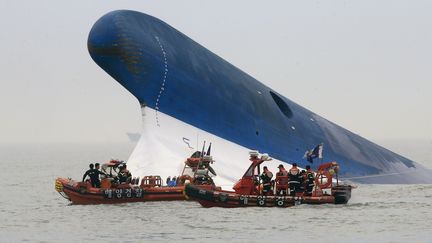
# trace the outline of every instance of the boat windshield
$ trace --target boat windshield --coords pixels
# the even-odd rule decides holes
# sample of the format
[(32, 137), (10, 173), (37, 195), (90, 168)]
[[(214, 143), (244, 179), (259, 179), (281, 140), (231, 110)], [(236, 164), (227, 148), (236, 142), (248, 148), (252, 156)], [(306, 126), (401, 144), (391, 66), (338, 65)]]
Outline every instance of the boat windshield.
[(253, 163), (248, 169), (244, 175), (244, 177), (252, 177), (254, 174), (254, 170), (255, 166), (254, 168)]
[(103, 172), (109, 176), (110, 177), (116, 177), (118, 173), (116, 169), (112, 166), (105, 164), (103, 164), (101, 169), (102, 171)]

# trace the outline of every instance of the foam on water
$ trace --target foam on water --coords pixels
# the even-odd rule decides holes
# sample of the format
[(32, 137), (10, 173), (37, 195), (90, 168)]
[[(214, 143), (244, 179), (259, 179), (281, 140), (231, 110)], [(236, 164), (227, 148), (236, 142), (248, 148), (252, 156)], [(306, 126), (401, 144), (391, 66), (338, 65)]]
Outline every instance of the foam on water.
[(127, 158), (133, 148), (132, 144), (98, 146), (93, 145), (83, 146), (74, 145), (64, 146), (2, 146), (4, 185), (0, 190), (0, 242), (35, 241), (63, 242), (102, 241), (118, 242), (123, 241), (182, 241), (217, 242), (223, 241), (256, 242), (269, 242), (275, 240), (290, 240), (312, 242), (430, 242), (432, 231), (430, 225), (432, 217), (432, 185), (360, 185), (354, 192), (348, 205), (302, 205), (288, 209), (272, 208), (241, 208), (233, 209), (213, 208), (207, 209), (194, 202), (156, 202), (109, 205), (72, 206), (54, 190), (54, 179), (59, 176), (81, 179), (82, 175), (90, 162), (101, 162), (114, 158)]

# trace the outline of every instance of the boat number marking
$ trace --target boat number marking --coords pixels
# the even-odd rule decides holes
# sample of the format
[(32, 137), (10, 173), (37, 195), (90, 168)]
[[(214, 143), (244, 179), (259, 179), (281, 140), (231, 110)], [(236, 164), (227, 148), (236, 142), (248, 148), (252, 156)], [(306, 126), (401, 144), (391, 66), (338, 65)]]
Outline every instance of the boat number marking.
[(276, 205), (279, 206), (284, 206), (284, 204), (285, 198), (283, 197), (277, 197), (276, 200)]
[(247, 205), (249, 200), (248, 196), (246, 195), (241, 195), (240, 198), (240, 203), (244, 205)]
[(108, 199), (112, 199), (131, 198), (141, 198), (143, 195), (143, 190), (140, 188), (128, 188), (126, 189), (108, 189), (104, 190), (104, 197)]
[(266, 197), (264, 196), (258, 196), (257, 198), (257, 202), (258, 206), (264, 206), (265, 205)]
[(206, 191), (202, 189), (200, 189), (199, 192), (199, 194), (205, 195), (206, 193)]

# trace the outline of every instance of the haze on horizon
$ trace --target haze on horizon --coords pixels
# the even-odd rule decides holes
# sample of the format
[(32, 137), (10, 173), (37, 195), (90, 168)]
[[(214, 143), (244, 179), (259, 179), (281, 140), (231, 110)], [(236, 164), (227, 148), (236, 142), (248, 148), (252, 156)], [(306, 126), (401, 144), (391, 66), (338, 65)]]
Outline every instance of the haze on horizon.
[(168, 2), (152, 1), (107, 1), (103, 3), (83, 1), (64, 2), (52, 1), (15, 1), (7, 0), (2, 2), (3, 13), (0, 18), (2, 44), (0, 48), (2, 55), (0, 59), (1, 72), (0, 106), (2, 113), (0, 144), (37, 143), (127, 142), (126, 132), (138, 132), (141, 128), (141, 117), (139, 105), (135, 98), (93, 62), (87, 51), (87, 36), (95, 21), (110, 10), (129, 9), (146, 13), (159, 18), (260, 81), (297, 103), (333, 122), (372, 141), (398, 140), (403, 141), (422, 140), (432, 148), (432, 81), (432, 14), (432, 1), (275, 1), (271, 3), (258, 1), (220, 1), (211, 3), (198, 1)]

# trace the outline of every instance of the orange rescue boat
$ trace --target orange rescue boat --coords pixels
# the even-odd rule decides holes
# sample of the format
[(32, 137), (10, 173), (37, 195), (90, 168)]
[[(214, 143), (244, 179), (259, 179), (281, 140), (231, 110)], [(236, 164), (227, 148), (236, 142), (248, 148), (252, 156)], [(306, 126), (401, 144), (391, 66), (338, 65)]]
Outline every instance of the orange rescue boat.
[(118, 169), (124, 162), (113, 160), (102, 165), (102, 169), (108, 176), (102, 179), (100, 188), (93, 187), (89, 181), (82, 182), (73, 180), (70, 178), (57, 178), (55, 182), (55, 189), (60, 195), (69, 200), (73, 204), (109, 204), (131, 202), (160, 201), (186, 200), (184, 193), (184, 186), (187, 182), (200, 188), (211, 189), (217, 189), (209, 173), (216, 175), (210, 165), (213, 161), (211, 156), (200, 156), (199, 152), (195, 152), (192, 156), (185, 161), (185, 165), (182, 174), (177, 180), (176, 186), (164, 186), (161, 177), (156, 175), (145, 176), (141, 181), (137, 178), (132, 179), (130, 183), (125, 183), (121, 184), (115, 183), (114, 177)]
[[(315, 185), (311, 193), (307, 194), (303, 191), (292, 193), (289, 190), (289, 176), (277, 176), (272, 185), (273, 189), (269, 192), (265, 194), (262, 190), (260, 178), (260, 164), (271, 159), (266, 155), (259, 156), (258, 152), (252, 151), (250, 154), (250, 160), (252, 163), (241, 179), (233, 187), (234, 191), (228, 191), (211, 188), (200, 188), (192, 184), (185, 186), (185, 193), (190, 199), (198, 201), (203, 207), (228, 207), (226, 208), (257, 206), (262, 207), (288, 207), (301, 204), (345, 204), (350, 200), (352, 185), (340, 185), (337, 177), (339, 166), (336, 162), (325, 163), (319, 166), (315, 178)], [(335, 182), (333, 178), (334, 173), (336, 175)]]

